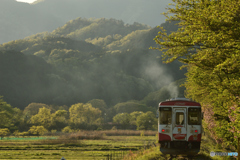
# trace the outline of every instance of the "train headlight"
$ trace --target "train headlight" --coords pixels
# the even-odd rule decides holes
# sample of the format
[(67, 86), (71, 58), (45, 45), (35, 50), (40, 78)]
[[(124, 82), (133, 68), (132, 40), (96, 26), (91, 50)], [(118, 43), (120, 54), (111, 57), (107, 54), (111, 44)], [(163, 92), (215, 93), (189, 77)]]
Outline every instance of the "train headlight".
[(195, 130), (195, 133), (199, 132), (197, 131), (199, 130)]
[(162, 129), (162, 132), (165, 132), (165, 129)]

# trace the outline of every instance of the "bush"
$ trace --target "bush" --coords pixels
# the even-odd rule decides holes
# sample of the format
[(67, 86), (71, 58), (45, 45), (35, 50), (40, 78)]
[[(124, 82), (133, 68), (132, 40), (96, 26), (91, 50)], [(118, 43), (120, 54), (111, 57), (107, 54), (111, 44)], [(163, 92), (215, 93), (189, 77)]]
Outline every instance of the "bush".
[(15, 130), (13, 134), (14, 136), (18, 137), (20, 134), (19, 130)]
[(27, 136), (29, 135), (29, 132), (19, 132), (19, 136), (24, 136), (22, 137)]
[(73, 140), (73, 139), (78, 140), (86, 139), (91, 140), (89, 139), (93, 140), (104, 139), (104, 137), (102, 133), (101, 135), (99, 131), (80, 131), (76, 133), (71, 133), (68, 137)]
[(43, 135), (49, 131), (42, 126), (32, 126), (29, 130), (28, 132), (34, 135), (38, 136)]
[(2, 141), (2, 138), (9, 135), (10, 133), (9, 129), (7, 128), (4, 128), (0, 129), (0, 135)]
[(52, 132), (53, 134), (57, 132), (57, 130), (51, 130), (51, 134)]
[(69, 127), (71, 126), (68, 126), (62, 129), (63, 134), (64, 133), (70, 133), (74, 131)]

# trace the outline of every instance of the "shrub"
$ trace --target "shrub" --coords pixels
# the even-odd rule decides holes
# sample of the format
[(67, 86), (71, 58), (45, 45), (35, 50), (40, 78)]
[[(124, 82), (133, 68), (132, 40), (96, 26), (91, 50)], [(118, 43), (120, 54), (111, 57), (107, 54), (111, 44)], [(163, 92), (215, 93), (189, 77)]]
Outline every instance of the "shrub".
[(27, 136), (29, 135), (29, 132), (19, 132), (19, 136), (24, 136), (22, 137)]
[(57, 132), (57, 130), (51, 130), (51, 134), (52, 132), (53, 134)]
[(9, 135), (10, 133), (9, 129), (7, 128), (1, 128), (0, 131), (0, 136), (2, 141), (2, 138)]
[(32, 126), (29, 130), (28, 132), (34, 135), (38, 136), (43, 135), (49, 131), (42, 126)]
[(68, 126), (62, 129), (63, 134), (64, 133), (70, 133), (74, 131), (69, 127), (71, 126)]

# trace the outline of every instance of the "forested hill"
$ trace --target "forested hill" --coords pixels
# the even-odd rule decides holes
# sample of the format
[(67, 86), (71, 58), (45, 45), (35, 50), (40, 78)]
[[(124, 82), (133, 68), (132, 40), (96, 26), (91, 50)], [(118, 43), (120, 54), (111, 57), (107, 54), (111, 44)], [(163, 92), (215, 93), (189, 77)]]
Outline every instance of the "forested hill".
[[(71, 105), (75, 103), (81, 102), (85, 103), (93, 99), (103, 99), (109, 107), (118, 103), (133, 100), (141, 100), (150, 93), (158, 90), (172, 82), (184, 77), (185, 70), (179, 71), (180, 63), (176, 62), (168, 65), (162, 64), (160, 52), (149, 50), (149, 47), (156, 45), (153, 39), (157, 34), (158, 28), (151, 29), (148, 26), (137, 23), (130, 25), (126, 25), (122, 21), (111, 19), (85, 19), (79, 18), (69, 22), (50, 33), (41, 33), (19, 40), (11, 41), (0, 46), (0, 60), (5, 63), (0, 63), (1, 75), (1, 85), (0, 95), (4, 96), (4, 99), (14, 107), (18, 107), (22, 109), (32, 102), (60, 105)], [(166, 23), (161, 25), (167, 27), (168, 31), (176, 30), (177, 26), (172, 23)]]
[(106, 18), (112, 18), (122, 20), (126, 23), (131, 24), (135, 22), (143, 23), (148, 25), (152, 27), (159, 25), (165, 21), (165, 17), (159, 13), (164, 12), (167, 4), (171, 2), (171, 0), (160, 1), (158, 0), (153, 0), (149, 1), (145, 0), (113, 0), (115, 1), (109, 0), (46, 0), (39, 0), (33, 4), (23, 3), (18, 2), (14, 0), (0, 0), (0, 25), (1, 23), (0, 32), (1, 33), (0, 40), (0, 44), (13, 40), (25, 38), (26, 37), (37, 33), (46, 31), (51, 32), (58, 27), (63, 25), (70, 20), (75, 19), (79, 17), (88, 18), (94, 17), (99, 18), (105, 17)]

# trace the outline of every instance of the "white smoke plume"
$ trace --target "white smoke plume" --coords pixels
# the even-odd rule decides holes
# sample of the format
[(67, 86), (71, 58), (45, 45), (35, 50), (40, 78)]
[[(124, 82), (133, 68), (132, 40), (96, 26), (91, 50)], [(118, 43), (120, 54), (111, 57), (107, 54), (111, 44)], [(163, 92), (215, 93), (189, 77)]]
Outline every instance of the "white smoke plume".
[(148, 76), (152, 83), (154, 83), (153, 85), (157, 87), (159, 89), (163, 87), (167, 87), (167, 89), (169, 92), (171, 96), (171, 97), (168, 98), (173, 98), (178, 97), (179, 93), (178, 88), (179, 87), (174, 84), (173, 83), (173, 78), (167, 71), (164, 67), (159, 64), (155, 62), (156, 63), (149, 63), (145, 69), (145, 71), (144, 72), (146, 76)]

